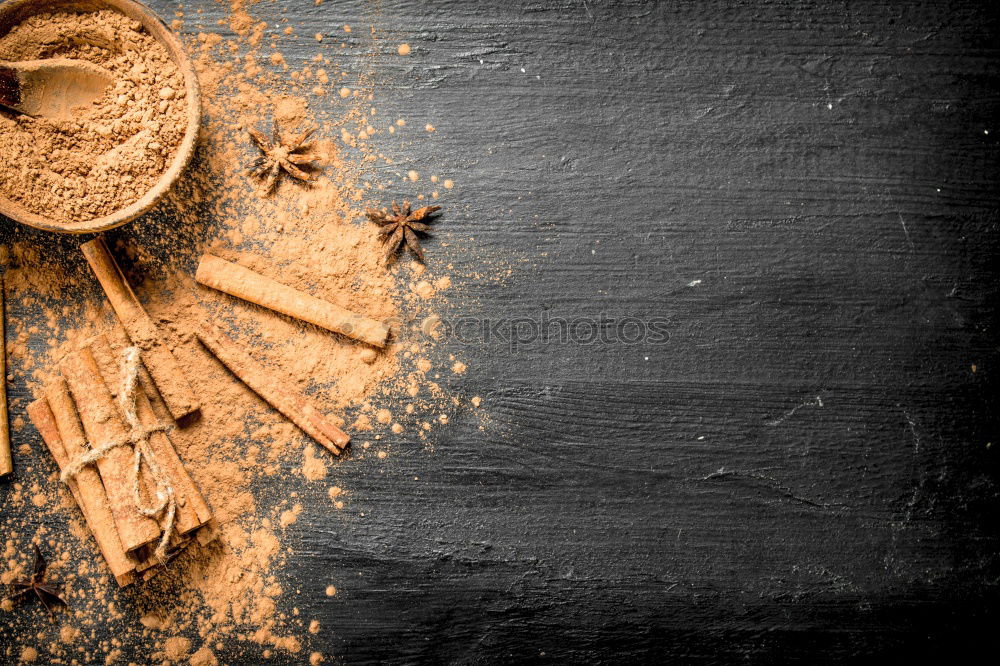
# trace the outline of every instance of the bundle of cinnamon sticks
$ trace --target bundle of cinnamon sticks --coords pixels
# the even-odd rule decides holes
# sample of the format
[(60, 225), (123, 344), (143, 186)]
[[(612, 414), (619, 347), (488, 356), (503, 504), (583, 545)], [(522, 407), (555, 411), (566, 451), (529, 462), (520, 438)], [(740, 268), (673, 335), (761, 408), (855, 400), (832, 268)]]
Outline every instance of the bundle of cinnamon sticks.
[[(128, 424), (121, 405), (122, 388), (117, 387), (122, 367), (106, 336), (100, 335), (63, 359), (59, 374), (26, 410), (59, 467), (103, 555), (118, 583), (123, 586), (156, 573), (165, 561), (155, 550), (167, 530), (171, 556), (195, 541), (208, 544), (214, 537), (211, 510), (177, 454), (169, 435), (170, 413), (164, 400), (142, 380), (134, 389), (135, 410), (144, 432), (148, 432), (148, 444), (175, 500), (175, 513), (168, 527), (165, 512), (151, 517), (137, 510), (137, 496), (146, 500), (155, 496), (161, 483), (151, 477), (150, 467), (141, 465), (136, 476)], [(114, 442), (123, 442), (67, 478), (65, 473), (82, 457)]]

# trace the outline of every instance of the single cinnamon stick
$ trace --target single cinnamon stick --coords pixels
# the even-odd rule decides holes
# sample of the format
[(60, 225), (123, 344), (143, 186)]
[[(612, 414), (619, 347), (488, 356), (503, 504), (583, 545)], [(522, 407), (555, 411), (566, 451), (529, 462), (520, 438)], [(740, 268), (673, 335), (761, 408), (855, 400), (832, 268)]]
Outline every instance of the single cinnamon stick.
[[(188, 473), (167, 433), (163, 431), (155, 431), (150, 434), (149, 443), (157, 461), (167, 475), (173, 488), (177, 502), (176, 526), (179, 534), (186, 534), (206, 524), (212, 517), (212, 513), (200, 491)], [(114, 387), (116, 378), (120, 371), (120, 362), (115, 358), (115, 354), (107, 337), (102, 334), (91, 339), (86, 346), (90, 349), (105, 380), (107, 386)], [(162, 423), (156, 414), (144, 389), (141, 384), (136, 387), (136, 412), (142, 426), (149, 427)], [(120, 399), (113, 391), (113, 397)]]
[(201, 258), (195, 279), (200, 283), (244, 300), (378, 347), (385, 347), (390, 330), (384, 323), (374, 320), (275, 281), (244, 267), (206, 253)]
[(210, 352), (238, 378), (268, 403), (315, 440), (337, 456), (350, 441), (350, 437), (320, 413), (308, 399), (295, 389), (276, 380), (273, 371), (269, 371), (218, 329), (207, 323), (202, 323), (195, 333)]
[(0, 477), (4, 477), (13, 471), (12, 456), (11, 457), (6, 390), (6, 361), (4, 315), (4, 284), (0, 278)]
[[(136, 562), (125, 551), (118, 534), (104, 487), (96, 470), (87, 466), (74, 478), (69, 481), (68, 485), (112, 574), (120, 586), (129, 585), (135, 578)], [(61, 471), (65, 469), (71, 460), (85, 451), (85, 438), (74, 407), (64, 380), (60, 378), (46, 391), (47, 397), (38, 398), (27, 407), (27, 412)]]
[(163, 341), (155, 325), (138, 300), (115, 261), (101, 236), (82, 245), (81, 249), (106, 294), (111, 305), (133, 344), (140, 348), (143, 361), (174, 418), (178, 420), (198, 410), (199, 404), (189, 384), (172, 353)]
[[(90, 350), (84, 348), (70, 354), (64, 359), (61, 368), (77, 408), (84, 430), (92, 448), (127, 437), (128, 433), (109, 390), (105, 384)], [(96, 464), (105, 488), (123, 546), (130, 552), (159, 538), (161, 529), (155, 521), (140, 514), (133, 503), (132, 451), (127, 447), (115, 447), (108, 451)]]

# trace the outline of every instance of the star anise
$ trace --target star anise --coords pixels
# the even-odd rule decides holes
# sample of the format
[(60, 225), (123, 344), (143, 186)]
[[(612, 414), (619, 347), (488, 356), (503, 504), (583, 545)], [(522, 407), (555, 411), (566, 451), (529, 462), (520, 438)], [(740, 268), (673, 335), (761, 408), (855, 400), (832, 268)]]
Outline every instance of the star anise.
[(418, 234), (427, 234), (430, 230), (428, 223), (434, 221), (430, 215), (441, 209), (441, 206), (426, 206), (411, 212), (409, 201), (404, 201), (401, 207), (393, 200), (391, 212), (385, 209), (376, 210), (372, 209), (366, 209), (366, 216), (374, 223), (380, 225), (379, 235), (387, 244), (383, 262), (388, 265), (392, 259), (404, 245), (410, 249), (420, 262), (425, 261)]
[(45, 582), (45, 576), (47, 564), (37, 545), (33, 543), (34, 555), (33, 573), (29, 579), (16, 579), (11, 582), (12, 594), (8, 598), (14, 600), (28, 595), (33, 592), (49, 612), (53, 613), (55, 607), (69, 605), (61, 596), (58, 590)]
[(273, 191), (282, 172), (302, 181), (312, 181), (316, 179), (315, 175), (299, 167), (308, 166), (319, 158), (315, 155), (305, 151), (309, 148), (308, 139), (316, 129), (310, 129), (286, 143), (280, 135), (276, 127), (273, 131), (273, 137), (270, 141), (257, 128), (247, 127), (247, 131), (253, 142), (263, 154), (246, 169), (249, 174), (266, 180), (264, 190), (267, 194)]

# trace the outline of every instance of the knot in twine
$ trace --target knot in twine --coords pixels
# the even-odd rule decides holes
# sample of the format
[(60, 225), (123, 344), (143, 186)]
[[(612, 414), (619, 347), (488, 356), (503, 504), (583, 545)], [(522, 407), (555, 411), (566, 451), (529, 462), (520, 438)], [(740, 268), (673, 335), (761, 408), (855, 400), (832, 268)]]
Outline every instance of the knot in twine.
[[(65, 484), (74, 479), (86, 466), (96, 463), (114, 449), (121, 446), (132, 446), (134, 451), (133, 464), (130, 473), (135, 509), (144, 516), (154, 519), (166, 511), (165, 523), (162, 536), (154, 554), (161, 563), (169, 561), (168, 548), (170, 539), (174, 533), (177, 504), (174, 490), (168, 477), (158, 463), (148, 441), (151, 434), (172, 429), (171, 425), (161, 424), (145, 427), (140, 423), (136, 409), (138, 378), (141, 361), (138, 347), (129, 347), (125, 350), (122, 372), (122, 384), (118, 398), (129, 429), (126, 435), (110, 440), (80, 456), (68, 464), (59, 477)], [(155, 500), (149, 505), (144, 504), (140, 491), (140, 469), (144, 462), (155, 485)]]

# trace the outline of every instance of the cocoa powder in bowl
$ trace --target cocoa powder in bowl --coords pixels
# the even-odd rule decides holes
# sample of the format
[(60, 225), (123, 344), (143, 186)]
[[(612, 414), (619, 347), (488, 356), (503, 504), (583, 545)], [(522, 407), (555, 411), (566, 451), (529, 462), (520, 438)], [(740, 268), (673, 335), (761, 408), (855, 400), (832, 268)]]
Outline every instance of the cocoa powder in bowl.
[[(164, 174), (179, 172), (178, 156), (189, 135), (193, 137), (190, 84), (166, 46), (150, 32), (143, 22), (109, 7), (87, 11), (73, 10), (73, 3), (54, 3), (53, 10), (25, 16), (0, 37), (0, 60), (21, 61), (60, 57), (84, 60), (102, 66), (114, 80), (102, 97), (67, 120), (34, 118), (0, 109), (0, 211), (38, 227), (32, 217), (50, 222), (45, 227), (68, 231), (93, 231), (121, 224), (151, 206), (150, 193), (163, 187)], [(136, 3), (118, 1), (110, 3), (127, 7)]]

